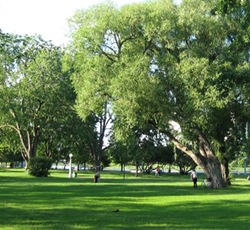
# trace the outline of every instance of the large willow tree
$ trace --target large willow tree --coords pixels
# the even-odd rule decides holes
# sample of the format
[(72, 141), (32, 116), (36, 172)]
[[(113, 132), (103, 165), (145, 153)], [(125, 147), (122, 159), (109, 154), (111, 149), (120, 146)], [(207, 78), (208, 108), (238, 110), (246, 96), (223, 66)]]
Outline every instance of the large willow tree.
[(70, 21), (72, 34), (71, 53), (75, 68), (72, 78), (77, 95), (77, 109), (79, 114), (83, 119), (91, 113), (99, 113), (103, 110), (103, 106), (108, 104), (115, 115), (115, 121), (114, 125), (117, 137), (125, 137), (135, 127), (151, 127), (166, 135), (180, 150), (192, 158), (194, 162), (202, 168), (207, 176), (213, 179), (215, 187), (225, 187), (228, 179), (228, 162), (233, 159), (238, 148), (242, 144), (246, 119), (247, 92), (246, 87), (249, 82), (249, 52), (248, 48), (249, 35), (244, 27), (247, 13), (247, 1), (242, 1), (237, 6), (228, 5), (227, 1), (199, 1), (193, 0), (185, 1), (177, 7), (171, 0), (165, 0), (129, 5), (117, 8), (111, 4), (99, 5), (85, 11), (78, 11)]

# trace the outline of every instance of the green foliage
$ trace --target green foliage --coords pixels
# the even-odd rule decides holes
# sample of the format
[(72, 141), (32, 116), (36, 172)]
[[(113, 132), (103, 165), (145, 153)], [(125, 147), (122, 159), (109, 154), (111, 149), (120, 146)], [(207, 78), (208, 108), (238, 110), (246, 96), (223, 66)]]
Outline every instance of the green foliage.
[(20, 152), (14, 152), (13, 149), (12, 149), (5, 147), (1, 147), (0, 145), (0, 162), (9, 162), (13, 163), (19, 161), (23, 161), (23, 159)]
[(52, 163), (53, 163), (51, 159), (46, 157), (34, 157), (30, 159), (28, 163), (28, 171), (30, 175), (38, 177), (48, 177), (49, 173), (50, 174), (49, 170), (51, 169)]
[(62, 73), (61, 66), (62, 50), (45, 41), (39, 36), (29, 37), (31, 36), (19, 36), (11, 34), (1, 34), (0, 41), (2, 43), (1, 50), (0, 60), (3, 64), (3, 72), (1, 76), (0, 106), (1, 110), (0, 115), (0, 128), (7, 132), (9, 128), (16, 133), (13, 136), (20, 142), (19, 147), (21, 146), (26, 160), (36, 155), (36, 152), (40, 137), (48, 125), (53, 126), (54, 121), (61, 119), (62, 113), (65, 109), (66, 101), (70, 87), (67, 75)]
[[(179, 148), (192, 158), (194, 162), (204, 168), (211, 177), (215, 175), (220, 178), (227, 173), (220, 174), (220, 164), (226, 164), (235, 158), (235, 154), (240, 150), (241, 143), (244, 138), (244, 130), (250, 116), (245, 116), (249, 106), (249, 32), (249, 7), (246, 1), (220, 1), (204, 1), (188, 0), (177, 6), (171, 1), (154, 1), (117, 8), (110, 4), (101, 5), (77, 14), (71, 20), (72, 41), (70, 53), (74, 61), (75, 71), (72, 78), (73, 84), (77, 94), (77, 103), (76, 107), (79, 115), (84, 118), (91, 113), (100, 113), (103, 103), (108, 103), (112, 108), (114, 115), (114, 126), (116, 139), (127, 139), (135, 132), (146, 127), (167, 135), (175, 144)], [(174, 122), (179, 125), (178, 131), (170, 124)]]
[(0, 33), (0, 61), (3, 65), (0, 71), (0, 116), (1, 142), (17, 151), (22, 151), (25, 160), (40, 154), (50, 156), (56, 161), (66, 159), (69, 151), (80, 155), (86, 153), (87, 157), (90, 155), (89, 150), (90, 135), (94, 132), (95, 126), (94, 120), (89, 120), (84, 123), (76, 113), (74, 108), (75, 98), (75, 93), (70, 80), (71, 69), (63, 69), (62, 59), (64, 58), (64, 53), (62, 49), (44, 40), (39, 36), (32, 37)]

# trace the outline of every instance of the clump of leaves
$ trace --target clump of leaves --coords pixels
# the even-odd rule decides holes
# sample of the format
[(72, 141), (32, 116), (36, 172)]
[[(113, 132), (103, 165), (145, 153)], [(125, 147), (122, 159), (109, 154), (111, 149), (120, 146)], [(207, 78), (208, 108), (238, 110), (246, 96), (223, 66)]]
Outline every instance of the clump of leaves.
[(45, 157), (33, 157), (35, 158), (31, 158), (28, 163), (28, 171), (30, 175), (38, 177), (46, 177), (50, 174), (49, 169), (50, 171), (53, 161), (52, 163), (52, 159)]

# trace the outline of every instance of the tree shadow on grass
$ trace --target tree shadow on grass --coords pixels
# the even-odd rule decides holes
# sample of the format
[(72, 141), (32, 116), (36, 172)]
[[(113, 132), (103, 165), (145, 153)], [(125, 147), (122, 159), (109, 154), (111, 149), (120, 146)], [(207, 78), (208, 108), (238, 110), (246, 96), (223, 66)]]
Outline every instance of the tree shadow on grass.
[[(107, 176), (102, 178), (100, 183), (93, 183), (92, 177), (74, 178), (73, 179), (57, 177), (44, 178), (22, 177), (0, 177), (0, 198), (1, 204), (0, 228), (13, 229), (100, 229), (104, 230), (131, 229), (244, 229), (248, 229), (249, 223), (248, 212), (250, 205), (248, 201), (250, 197), (248, 190), (249, 188), (248, 183), (241, 186), (233, 186), (226, 189), (216, 190), (211, 190), (199, 188), (194, 190), (190, 181), (186, 181), (187, 178), (177, 177), (145, 178), (112, 179)], [(112, 212), (118, 210), (118, 212)]]
[[(19, 226), (18, 229), (104, 229), (115, 229), (180, 229), (247, 229), (250, 223), (247, 211), (250, 207), (243, 202), (235, 202), (234, 200), (220, 201), (214, 201), (203, 203), (199, 201), (195, 201), (175, 202), (167, 204), (144, 203), (131, 199), (131, 201), (120, 199), (116, 199), (116, 203), (106, 198), (106, 203), (101, 200), (97, 199), (96, 202), (88, 203), (84, 202), (77, 204), (73, 203), (67, 207), (59, 205), (52, 208), (12, 208), (10, 207), (0, 208), (2, 214), (0, 226), (4, 227)], [(119, 209), (119, 212), (112, 211)]]

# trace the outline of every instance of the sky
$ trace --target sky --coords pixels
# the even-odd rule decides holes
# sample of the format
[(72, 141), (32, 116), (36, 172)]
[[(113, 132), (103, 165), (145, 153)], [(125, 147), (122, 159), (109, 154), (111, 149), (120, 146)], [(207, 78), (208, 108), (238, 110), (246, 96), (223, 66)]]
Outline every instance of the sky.
[[(11, 33), (21, 35), (26, 35), (24, 34), (33, 35), (38, 34), (42, 36), (43, 39), (50, 41), (56, 45), (62, 45), (67, 43), (67, 39), (66, 35), (68, 30), (67, 19), (71, 17), (77, 10), (82, 9), (86, 9), (91, 6), (105, 1), (103, 0), (0, 0), (0, 29), (5, 33)], [(146, 0), (113, 0), (112, 2), (116, 3), (119, 6), (124, 4), (128, 4), (136, 2), (142, 2)]]

